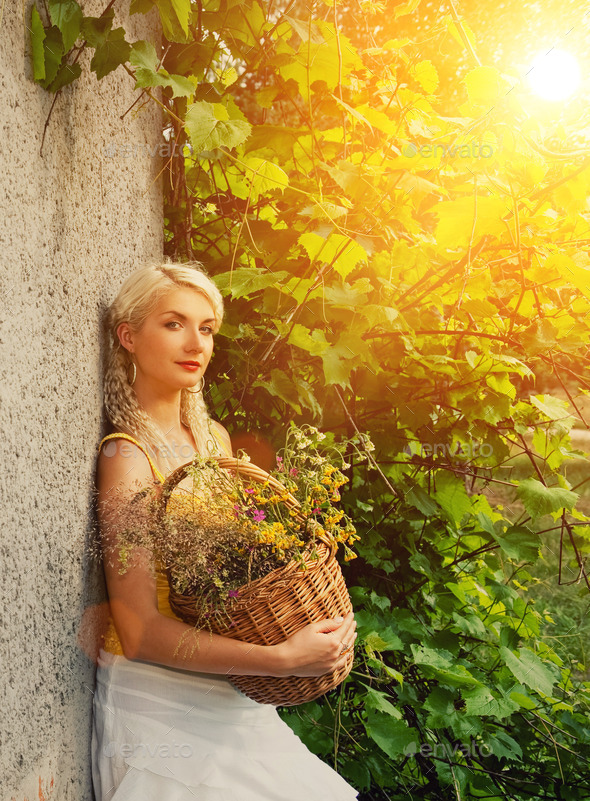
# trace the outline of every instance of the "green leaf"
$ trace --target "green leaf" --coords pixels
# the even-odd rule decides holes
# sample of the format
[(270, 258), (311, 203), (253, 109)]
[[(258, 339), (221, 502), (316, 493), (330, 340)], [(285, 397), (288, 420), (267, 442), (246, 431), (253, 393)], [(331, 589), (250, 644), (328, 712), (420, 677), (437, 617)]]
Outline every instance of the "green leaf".
[(498, 394), (507, 396), (511, 399), (514, 399), (516, 395), (516, 388), (509, 378), (507, 374), (493, 374), (486, 377), (486, 382), (488, 386)]
[(528, 514), (534, 519), (552, 513), (559, 512), (563, 509), (570, 510), (574, 507), (579, 497), (579, 493), (560, 487), (547, 487), (536, 479), (530, 478), (519, 482), (517, 493), (523, 503)]
[(250, 124), (242, 120), (230, 120), (226, 107), (220, 103), (209, 103), (205, 101), (199, 101), (189, 106), (186, 115), (184, 124), (195, 153), (212, 150), (223, 147), (231, 149), (245, 141), (251, 130)]
[(534, 321), (529, 328), (524, 331), (521, 335), (521, 342), (522, 346), (530, 356), (542, 353), (546, 353), (549, 348), (554, 347), (557, 343), (557, 330), (548, 318), (543, 318)]
[(74, 44), (80, 33), (83, 15), (82, 10), (75, 0), (48, 0), (48, 5), (50, 17), (53, 24), (57, 26), (62, 34), (64, 52), (67, 53)]
[(191, 10), (191, 4), (190, 0), (171, 0), (171, 4), (182, 29), (185, 34), (188, 35), (188, 27)]
[(92, 70), (96, 73), (97, 79), (101, 79), (122, 64), (128, 60), (131, 47), (124, 39), (125, 31), (121, 27), (112, 31), (107, 40), (104, 44), (96, 49), (90, 65)]
[(435, 92), (438, 86), (439, 82), (438, 72), (430, 60), (423, 60), (412, 66), (411, 73), (416, 81), (417, 81), (427, 94), (431, 94)]
[(343, 387), (348, 387), (350, 383), (350, 374), (354, 366), (354, 363), (348, 354), (343, 357), (337, 348), (331, 347), (325, 351), (322, 355), (323, 368), (325, 381), (327, 385), (339, 385)]
[(442, 683), (451, 686), (477, 686), (482, 683), (477, 679), (462, 665), (456, 663), (448, 652), (439, 651), (425, 646), (411, 644), (411, 648), (415, 664), (422, 665), (425, 670), (430, 673)]
[(365, 710), (372, 710), (384, 713), (397, 720), (402, 719), (402, 714), (388, 699), (386, 693), (375, 690), (363, 684), (362, 686), (365, 688), (364, 701)]
[(419, 733), (416, 729), (409, 728), (404, 721), (395, 719), (381, 712), (369, 712), (367, 716), (365, 726), (367, 733), (382, 750), (391, 758), (395, 758), (402, 754), (407, 753), (407, 749), (421, 740)]
[(166, 86), (171, 88), (173, 97), (186, 96), (192, 96), (195, 91), (195, 85), (190, 79), (181, 75), (169, 74), (167, 70), (158, 67), (158, 59), (155, 48), (150, 42), (139, 40), (132, 45), (129, 61), (135, 67), (136, 89), (140, 88), (160, 86)]
[(308, 352), (313, 355), (319, 355), (323, 353), (330, 347), (330, 343), (326, 339), (324, 332), (319, 328), (311, 331), (306, 327), (296, 322), (292, 328), (288, 338), (289, 344), (294, 345)]
[(301, 415), (301, 409), (297, 387), (291, 379), (282, 371), (274, 368), (271, 372), (270, 381), (258, 380), (253, 383), (252, 387), (263, 387), (272, 395), (278, 397), (293, 408), (297, 414)]
[(324, 298), (334, 307), (357, 309), (359, 305), (365, 305), (369, 288), (364, 286), (361, 289), (356, 286), (357, 282), (352, 285), (345, 282), (341, 285), (337, 285), (327, 286), (324, 290)]
[(512, 526), (504, 534), (500, 535), (493, 531), (491, 533), (502, 549), (510, 558), (518, 562), (523, 561), (534, 562), (538, 558), (540, 551), (540, 541), (539, 536), (525, 526)]
[(252, 187), (252, 199), (257, 200), (261, 194), (269, 191), (276, 190), (283, 192), (289, 184), (288, 174), (277, 165), (264, 159), (256, 157), (251, 157), (245, 160), (245, 164), (249, 169), (246, 176)]
[(449, 517), (455, 524), (459, 524), (465, 515), (472, 511), (472, 504), (471, 500), (467, 494), (463, 480), (448, 472), (438, 471), (436, 479), (436, 490), (434, 494), (435, 499), (446, 512)]
[(195, 85), (190, 79), (181, 75), (171, 74), (166, 77), (166, 85), (172, 89), (172, 98), (181, 97), (193, 97), (196, 88)]
[(61, 66), (55, 78), (47, 89), (52, 92), (56, 92), (63, 87), (69, 84), (81, 76), (81, 68), (80, 64), (76, 63), (74, 64), (65, 64)]
[(455, 624), (459, 630), (470, 636), (474, 636), (480, 638), (485, 638), (487, 634), (487, 630), (480, 617), (474, 614), (467, 614), (461, 615), (457, 612), (453, 612), (452, 616)]
[(380, 633), (373, 631), (363, 635), (363, 643), (372, 657), (375, 652), (381, 652), (394, 650), (404, 650), (404, 644), (396, 633), (389, 628)]
[(284, 14), (283, 19), (287, 20), (292, 29), (299, 37), (303, 42), (311, 41), (317, 44), (323, 43), (324, 39), (313, 20), (310, 25), (309, 20), (301, 20), (291, 16), (288, 14)]
[(31, 12), (31, 22), (30, 35), (32, 51), (33, 69), (34, 81), (41, 81), (45, 79), (46, 75), (45, 69), (44, 42), (46, 36), (42, 21), (35, 5), (33, 5)]
[(60, 67), (64, 53), (61, 33), (56, 26), (52, 26), (45, 30), (45, 39), (43, 43), (44, 48), (45, 78), (43, 85), (47, 88), (52, 82), (56, 76)]
[(463, 690), (461, 694), (466, 703), (465, 710), (465, 714), (479, 716), (490, 716), (498, 719), (502, 719), (510, 715), (519, 708), (518, 703), (508, 698), (495, 698), (487, 687), (483, 686), (467, 690)]
[(424, 703), (424, 708), (439, 715), (449, 717), (454, 711), (454, 705), (455, 697), (454, 692), (446, 688), (439, 686), (435, 686), (429, 694)]
[(423, 514), (428, 517), (438, 514), (440, 512), (440, 508), (436, 501), (418, 485), (416, 485), (409, 490), (405, 496), (406, 501), (412, 506), (419, 510)]
[(97, 79), (101, 79), (122, 64), (128, 61), (131, 51), (131, 45), (125, 41), (125, 32), (123, 28), (111, 29), (114, 16), (114, 12), (111, 8), (109, 12), (99, 17), (84, 17), (82, 25), (82, 34), (90, 46), (96, 49), (90, 65), (92, 70), (96, 73)]
[(157, 74), (158, 64), (158, 57), (154, 45), (150, 42), (143, 40), (139, 40), (132, 45), (129, 57), (129, 63), (135, 67), (136, 88), (161, 85), (165, 85), (165, 78)]
[(84, 17), (82, 24), (82, 36), (93, 49), (99, 47), (106, 42), (111, 31), (115, 11), (111, 8), (108, 12), (98, 17)]
[(290, 275), (284, 271), (278, 271), (262, 270), (255, 268), (242, 267), (215, 276), (215, 283), (224, 294), (231, 294), (232, 298), (246, 297), (267, 287), (285, 281)]
[(297, 52), (287, 64), (280, 66), (279, 73), (285, 81), (294, 80), (297, 84), (301, 95), (307, 100), (310, 90), (317, 81), (326, 85), (329, 91), (333, 91), (340, 81), (345, 85), (349, 83), (349, 76), (352, 70), (363, 67), (362, 62), (355, 48), (347, 37), (340, 32), (337, 34), (332, 24), (317, 21), (315, 27), (321, 36), (317, 36), (315, 41), (302, 41)]
[[(530, 710), (537, 708), (537, 702), (523, 692), (516, 690), (510, 693), (510, 698), (522, 708)], [(521, 690), (525, 688), (520, 687)]]
[(359, 244), (350, 238), (340, 234), (332, 233), (325, 238), (316, 233), (310, 232), (301, 235), (298, 240), (305, 250), (312, 262), (317, 260), (330, 265), (344, 278), (361, 262), (367, 263), (368, 258), (366, 250)]
[(550, 395), (538, 395), (529, 397), (530, 402), (551, 420), (559, 420), (570, 416), (569, 410), (569, 406), (566, 400), (556, 398)]
[[(188, 39), (188, 23), (190, 16), (190, 0), (155, 0), (155, 4), (158, 9), (164, 35), (167, 41), (185, 43)], [(137, 10), (143, 10), (143, 3), (142, 8)]]
[(349, 386), (350, 373), (360, 360), (369, 356), (367, 344), (361, 340), (356, 332), (347, 331), (341, 334), (337, 340), (322, 355), (324, 374), (327, 385), (338, 384), (344, 387)]
[(522, 749), (518, 742), (505, 732), (497, 729), (493, 735), (488, 735), (486, 745), (487, 749), (493, 753), (496, 757), (518, 762), (522, 761), (523, 754)]
[(542, 693), (547, 696), (551, 696), (556, 679), (553, 670), (532, 651), (524, 646), (520, 650), (518, 656), (507, 648), (502, 646), (499, 650), (500, 655), (506, 665), (519, 683), (524, 684), (534, 690)]

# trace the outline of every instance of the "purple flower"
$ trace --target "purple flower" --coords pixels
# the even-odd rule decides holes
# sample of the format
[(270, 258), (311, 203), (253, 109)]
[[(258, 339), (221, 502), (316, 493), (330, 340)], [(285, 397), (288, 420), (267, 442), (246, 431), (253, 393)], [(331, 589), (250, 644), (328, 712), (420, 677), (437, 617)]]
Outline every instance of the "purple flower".
[(255, 492), (255, 489), (253, 488), (246, 488), (245, 491), (246, 493), (251, 494)]
[(266, 517), (266, 515), (264, 511), (260, 509), (255, 509), (251, 511), (251, 516), (254, 522), (259, 522), (263, 521)]
[(229, 590), (228, 593), (228, 597), (234, 599), (239, 597), (239, 591), (237, 590)]
[(283, 458), (277, 455), (276, 460), (279, 471), (283, 471), (284, 467), (283, 466)]
[(295, 477), (297, 476), (299, 471), (295, 468), (291, 468), (289, 472), (289, 475)]

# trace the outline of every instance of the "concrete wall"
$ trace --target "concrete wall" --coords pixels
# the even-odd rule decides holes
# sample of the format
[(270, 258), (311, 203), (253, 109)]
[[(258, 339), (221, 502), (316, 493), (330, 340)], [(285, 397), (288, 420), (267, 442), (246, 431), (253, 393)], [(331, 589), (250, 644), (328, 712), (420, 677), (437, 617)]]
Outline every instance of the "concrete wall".
[[(31, 0), (0, 2), (0, 494), (0, 583), (3, 593), (0, 627), (0, 800), (92, 801), (89, 752), (95, 650), (105, 598), (101, 570), (89, 560), (87, 547), (93, 523), (90, 511), (97, 442), (102, 432), (100, 372), (103, 346), (100, 320), (125, 276), (144, 261), (162, 254), (161, 159), (142, 147), (162, 141), (160, 109), (153, 102), (120, 118), (138, 96), (130, 76), (120, 67), (99, 83), (89, 69), (90, 54), (81, 56), (82, 78), (60, 94), (48, 125), (42, 156), (39, 151), (43, 128), (54, 97), (32, 82), (29, 35)], [(114, 20), (128, 29), (130, 41), (156, 36), (156, 16), (120, 18)], [(80, 0), (86, 14), (98, 16), (107, 5), (106, 0)], [(139, 145), (135, 156), (124, 158), (126, 144)], [(114, 5), (126, 14), (129, 3)]]

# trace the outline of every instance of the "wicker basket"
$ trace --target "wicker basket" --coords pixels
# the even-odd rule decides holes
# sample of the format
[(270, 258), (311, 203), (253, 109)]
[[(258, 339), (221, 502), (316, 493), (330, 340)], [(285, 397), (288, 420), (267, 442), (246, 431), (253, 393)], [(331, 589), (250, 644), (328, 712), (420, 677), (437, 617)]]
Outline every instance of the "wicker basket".
[[(314, 557), (307, 551), (303, 556), (304, 570), (301, 563), (293, 561), (240, 588), (238, 597), (229, 607), (227, 622), (216, 623), (212, 625), (213, 632), (251, 643), (273, 645), (280, 643), (309, 623), (345, 615), (352, 611), (352, 605), (336, 555), (336, 544), (327, 538), (317, 538)], [(350, 672), (354, 656), (351, 648), (346, 662), (340, 669), (319, 677), (297, 677), (229, 676), (230, 682), (249, 697), (259, 702), (280, 706), (296, 705), (315, 699), (341, 683)], [(221, 467), (235, 472), (249, 480), (268, 483), (284, 494), (285, 488), (265, 471), (250, 463), (227, 457), (216, 457)], [(198, 618), (194, 597), (176, 592), (170, 587), (170, 606), (176, 615), (189, 624), (195, 625)], [(177, 484), (187, 476), (190, 463), (175, 470), (163, 484), (160, 499), (160, 510), (163, 515), (169, 497)], [(291, 495), (286, 502), (295, 511), (300, 505)]]

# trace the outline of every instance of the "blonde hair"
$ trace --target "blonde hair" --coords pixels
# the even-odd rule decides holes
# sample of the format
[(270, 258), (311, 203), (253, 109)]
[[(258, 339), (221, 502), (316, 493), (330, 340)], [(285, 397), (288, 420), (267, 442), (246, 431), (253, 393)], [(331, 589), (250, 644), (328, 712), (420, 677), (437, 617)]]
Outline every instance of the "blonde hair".
[[(128, 351), (121, 345), (117, 333), (118, 326), (126, 321), (134, 331), (138, 331), (166, 294), (177, 287), (187, 287), (200, 293), (211, 303), (215, 320), (213, 328), (215, 334), (219, 329), (223, 318), (223, 302), (221, 294), (208, 276), (202, 271), (200, 262), (181, 264), (167, 262), (145, 266), (137, 270), (127, 278), (107, 312), (106, 325), (109, 340), (104, 381), (104, 402), (107, 415), (115, 430), (131, 434), (144, 444), (153, 448), (168, 447), (164, 433), (139, 404), (134, 389), (129, 383), (128, 375), (132, 360)], [(181, 422), (190, 428), (199, 453), (203, 455), (220, 450), (217, 438), (211, 435), (210, 420), (202, 392), (197, 393), (182, 389), (180, 406)]]

